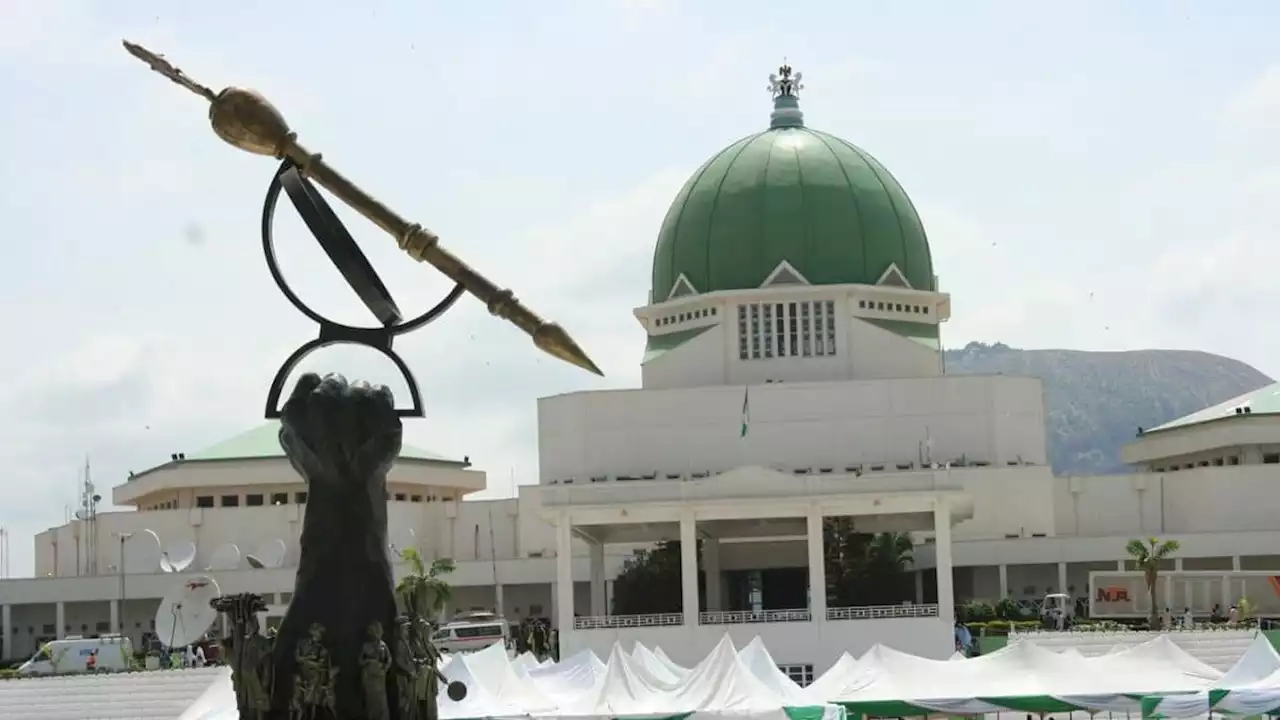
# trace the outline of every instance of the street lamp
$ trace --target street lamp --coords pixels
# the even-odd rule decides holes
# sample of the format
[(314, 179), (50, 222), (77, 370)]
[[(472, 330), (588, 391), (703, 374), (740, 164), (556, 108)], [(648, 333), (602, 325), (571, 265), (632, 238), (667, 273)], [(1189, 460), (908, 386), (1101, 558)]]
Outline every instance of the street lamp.
[(117, 534), (119, 541), (119, 557), (118, 561), (119, 577), (119, 608), (117, 616), (117, 632), (123, 635), (125, 626), (124, 619), (126, 592), (125, 567), (124, 549), (126, 541), (132, 537), (134, 533), (130, 532), (121, 532)]

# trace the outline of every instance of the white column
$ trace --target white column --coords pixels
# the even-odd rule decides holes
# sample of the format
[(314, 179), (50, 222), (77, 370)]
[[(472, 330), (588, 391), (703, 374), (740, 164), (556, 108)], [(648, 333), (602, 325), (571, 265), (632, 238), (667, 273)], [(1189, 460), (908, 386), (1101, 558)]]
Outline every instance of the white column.
[(696, 521), (692, 511), (687, 511), (681, 515), (680, 522), (682, 601), (683, 623), (690, 631), (697, 628), (699, 619), (697, 549)]
[(607, 615), (605, 592), (605, 547), (603, 543), (593, 542), (589, 544), (590, 550), (590, 589), (591, 601), (590, 614), (595, 617), (599, 617)]
[(809, 575), (809, 607), (812, 621), (825, 622), (827, 618), (825, 564), (823, 527), (823, 517), (821, 508), (815, 505), (809, 508), (807, 518), (808, 569)]
[(1068, 582), (1067, 563), (1063, 562), (1059, 562), (1057, 565), (1057, 575), (1058, 593), (1067, 593)]
[(556, 586), (555, 591), (556, 621), (562, 647), (567, 636), (574, 631), (574, 591), (572, 573), (572, 532), (571, 523), (568, 513), (563, 513), (558, 519), (556, 527), (557, 552), (556, 559)]
[(1000, 564), (998, 567), (998, 575), (999, 595), (998, 600), (1002, 600), (1009, 596), (1008, 564)]
[(5, 658), (13, 658), (15, 654), (13, 645), (11, 608), (10, 604), (0, 605), (0, 657)]
[(1179, 557), (1174, 559), (1174, 571), (1184, 571), (1183, 558)]
[(495, 612), (499, 617), (503, 617), (505, 612), (505, 599), (504, 586), (500, 583), (495, 583)]
[(1124, 572), (1126, 569), (1126, 562), (1123, 560), (1117, 560), (1116, 565), (1116, 570), (1119, 572)]
[(120, 603), (118, 599), (113, 599), (109, 601), (109, 626), (112, 632), (124, 634), (120, 613)]
[(937, 599), (939, 607), (939, 616), (949, 628), (955, 621), (954, 607), (952, 544), (951, 539), (952, 521), (949, 501), (945, 498), (940, 498), (935, 501), (934, 520), (937, 585)]
[(1240, 556), (1232, 556), (1232, 570), (1237, 572), (1241, 571), (1242, 567), (1241, 558)]
[(557, 586), (555, 582), (551, 582), (550, 585), (550, 614), (547, 616), (551, 622), (558, 622), (558, 599)]
[(722, 609), (722, 579), (720, 567), (720, 547), (719, 540), (714, 538), (705, 538), (703, 542), (702, 556), (705, 579), (706, 609), (710, 611), (718, 611)]
[(61, 601), (57, 601), (55, 607), (56, 639), (64, 639), (66, 634), (65, 627), (65, 604)]

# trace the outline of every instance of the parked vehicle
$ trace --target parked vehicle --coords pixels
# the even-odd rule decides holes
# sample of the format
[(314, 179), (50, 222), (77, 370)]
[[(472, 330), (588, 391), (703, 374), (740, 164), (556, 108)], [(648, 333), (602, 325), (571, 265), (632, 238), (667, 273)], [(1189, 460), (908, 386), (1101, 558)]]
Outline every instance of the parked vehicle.
[[(133, 655), (131, 642), (127, 636), (116, 634), (110, 634), (89, 638), (74, 636), (46, 643), (27, 661), (18, 667), (18, 674), (23, 676), (54, 675), (94, 671), (99, 672), (121, 671), (130, 669)], [(91, 664), (89, 659), (95, 652), (97, 657)]]
[(513, 645), (509, 622), (493, 613), (487, 612), (470, 612), (457, 615), (449, 622), (439, 628), (433, 635), (433, 643), (441, 652), (452, 653), (482, 650), (496, 643), (502, 643), (509, 648)]

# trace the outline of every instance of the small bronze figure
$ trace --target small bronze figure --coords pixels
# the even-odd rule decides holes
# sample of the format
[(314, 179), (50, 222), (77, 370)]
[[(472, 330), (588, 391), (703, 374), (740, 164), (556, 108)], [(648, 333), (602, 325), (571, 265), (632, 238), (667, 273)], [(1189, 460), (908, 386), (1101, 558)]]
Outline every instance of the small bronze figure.
[(266, 610), (265, 598), (252, 592), (218, 597), (211, 602), (211, 606), (226, 617), (230, 626), (230, 633), (219, 641), (226, 660), (232, 671), (232, 680), (241, 717), (248, 719), (262, 718), (269, 711), (272, 685), (271, 660), (273, 642), (260, 634), (257, 614)]
[(389, 720), (390, 716), (387, 694), (387, 674), (392, 662), (391, 653), (387, 645), (383, 640), (383, 632), (382, 625), (375, 621), (368, 628), (368, 637), (362, 650), (361, 661), (362, 682), (365, 692), (366, 720)]
[(294, 691), (291, 705), (296, 717), (300, 719), (314, 717), (318, 709), (325, 708), (332, 714), (336, 706), (334, 691), (334, 683), (339, 670), (331, 663), (328, 649), (324, 646), (324, 627), (319, 623), (312, 623), (309, 628), (308, 636), (297, 644), (295, 657), (298, 673), (294, 680)]

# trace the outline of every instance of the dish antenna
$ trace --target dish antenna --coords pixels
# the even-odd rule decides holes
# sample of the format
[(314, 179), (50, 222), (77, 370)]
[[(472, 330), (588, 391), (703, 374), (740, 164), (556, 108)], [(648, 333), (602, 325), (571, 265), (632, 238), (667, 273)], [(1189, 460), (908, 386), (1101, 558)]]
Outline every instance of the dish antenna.
[(416, 535), (412, 528), (407, 528), (401, 531), (397, 531), (389, 545), (390, 555), (392, 559), (403, 559), (405, 551), (409, 549), (417, 550)]
[(121, 551), (124, 570), (128, 574), (143, 573), (152, 573), (161, 568), (161, 546), (159, 537), (155, 532), (149, 529), (143, 529), (124, 536)]
[(180, 573), (184, 571), (194, 562), (196, 554), (196, 547), (194, 543), (188, 542), (181, 542), (170, 545), (168, 549), (163, 552), (160, 559), (160, 567), (163, 572), (170, 573)]
[(273, 538), (262, 543), (256, 553), (245, 555), (245, 559), (253, 569), (278, 568), (282, 566), (287, 552), (287, 547), (281, 538)]
[(226, 543), (216, 548), (209, 561), (206, 571), (222, 570), (232, 570), (237, 569), (240, 563), (241, 557), (240, 549), (233, 543)]
[(220, 596), (220, 590), (214, 579), (208, 576), (200, 576), (175, 585), (166, 593), (157, 610), (155, 620), (155, 633), (158, 640), (167, 648), (185, 647), (203, 638), (218, 617), (210, 602)]

